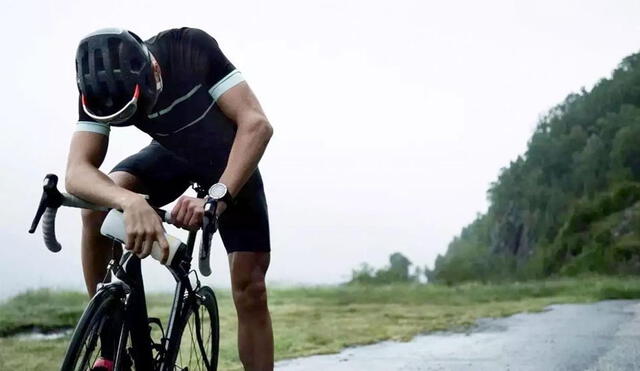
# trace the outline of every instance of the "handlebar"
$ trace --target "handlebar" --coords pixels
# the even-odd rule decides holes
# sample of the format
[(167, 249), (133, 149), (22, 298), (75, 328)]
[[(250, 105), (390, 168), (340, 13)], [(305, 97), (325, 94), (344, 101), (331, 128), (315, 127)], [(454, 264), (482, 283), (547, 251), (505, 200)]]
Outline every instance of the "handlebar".
[[(43, 233), (43, 237), (46, 247), (52, 252), (59, 252), (62, 247), (57, 239), (55, 229), (55, 220), (58, 208), (63, 206), (103, 211), (109, 211), (110, 208), (94, 204), (83, 200), (75, 196), (66, 193), (62, 193), (57, 189), (58, 177), (54, 174), (47, 174), (44, 179), (43, 186), (43, 191), (37, 211), (28, 233), (34, 234), (41, 218), (44, 217), (42, 226)], [(215, 215), (216, 201), (212, 200), (208, 200), (205, 205), (203, 225), (202, 229), (204, 234), (202, 240), (199, 257), (199, 266), (202, 274), (206, 276), (211, 275), (210, 262), (210, 252), (211, 240), (217, 229), (217, 218)], [(165, 223), (172, 224), (171, 213), (163, 209), (153, 207), (154, 209)]]
[(107, 208), (92, 204), (76, 197), (72, 195), (62, 193), (57, 189), (58, 177), (54, 174), (46, 174), (43, 184), (43, 193), (35, 216), (28, 233), (34, 233), (41, 218), (44, 213), (43, 228), (43, 236), (45, 244), (50, 251), (57, 252), (61, 250), (61, 244), (58, 242), (55, 231), (55, 220), (58, 208), (63, 205), (65, 206), (107, 211)]

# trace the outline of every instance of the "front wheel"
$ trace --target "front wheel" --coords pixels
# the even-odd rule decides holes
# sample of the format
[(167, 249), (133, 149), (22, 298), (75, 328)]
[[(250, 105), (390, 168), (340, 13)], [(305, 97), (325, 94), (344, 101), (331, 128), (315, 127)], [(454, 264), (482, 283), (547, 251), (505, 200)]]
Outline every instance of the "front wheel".
[(180, 342), (180, 346), (175, 356), (172, 370), (200, 370), (213, 371), (217, 370), (219, 347), (219, 322), (217, 302), (214, 292), (211, 288), (204, 286), (197, 291), (198, 299), (194, 305), (187, 313), (182, 322), (182, 326)]
[(123, 323), (123, 299), (109, 289), (99, 292), (89, 303), (75, 329), (62, 365), (62, 371), (85, 371), (90, 369), (99, 357), (113, 360), (117, 348), (119, 331)]

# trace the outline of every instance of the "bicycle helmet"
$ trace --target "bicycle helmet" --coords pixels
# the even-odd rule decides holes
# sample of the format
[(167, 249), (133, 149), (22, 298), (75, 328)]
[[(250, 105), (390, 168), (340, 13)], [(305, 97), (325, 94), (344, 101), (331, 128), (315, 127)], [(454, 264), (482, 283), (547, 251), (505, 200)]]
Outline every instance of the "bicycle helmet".
[(76, 55), (76, 66), (77, 82), (84, 111), (94, 120), (108, 123), (115, 126), (124, 126), (131, 123), (124, 123), (135, 114), (139, 104), (148, 113), (153, 108), (162, 89), (162, 80), (159, 65), (142, 40), (133, 32), (117, 28), (104, 28), (96, 31), (86, 36), (80, 41)]

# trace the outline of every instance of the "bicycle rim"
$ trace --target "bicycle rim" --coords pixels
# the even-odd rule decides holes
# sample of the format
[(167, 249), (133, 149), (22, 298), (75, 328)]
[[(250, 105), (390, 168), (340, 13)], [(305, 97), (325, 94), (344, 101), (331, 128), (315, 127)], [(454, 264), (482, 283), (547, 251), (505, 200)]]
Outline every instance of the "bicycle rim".
[(187, 314), (184, 324), (181, 337), (180, 347), (177, 353), (174, 365), (174, 370), (185, 370), (194, 371), (203, 370), (208, 371), (217, 370), (219, 343), (219, 323), (217, 303), (213, 291), (208, 287), (203, 287), (198, 291), (198, 295), (202, 298), (201, 302)]
[(105, 296), (88, 307), (83, 315), (76, 328), (73, 335), (67, 352), (64, 359), (62, 369), (66, 371), (85, 371), (90, 369), (98, 358), (106, 354), (113, 355), (117, 347), (118, 335), (117, 329), (122, 325), (121, 311), (118, 305), (118, 298), (110, 296)]

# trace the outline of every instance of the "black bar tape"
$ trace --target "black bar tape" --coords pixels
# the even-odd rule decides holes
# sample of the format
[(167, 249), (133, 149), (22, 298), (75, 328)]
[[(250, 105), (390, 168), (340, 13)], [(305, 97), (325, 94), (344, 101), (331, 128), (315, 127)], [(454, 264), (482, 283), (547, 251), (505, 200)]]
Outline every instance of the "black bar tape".
[(55, 232), (55, 221), (57, 210), (57, 208), (47, 208), (43, 216), (43, 235), (45, 244), (51, 252), (57, 252), (61, 250), (61, 244), (57, 240)]

